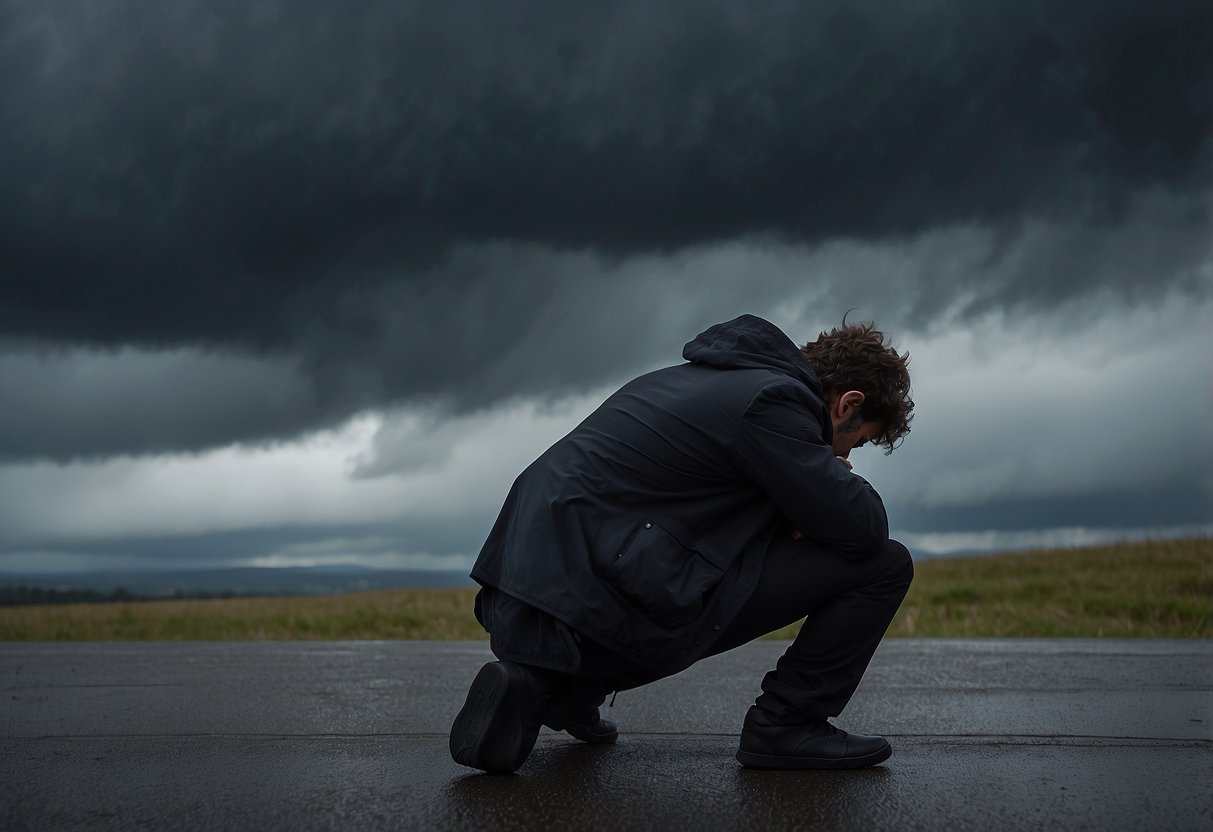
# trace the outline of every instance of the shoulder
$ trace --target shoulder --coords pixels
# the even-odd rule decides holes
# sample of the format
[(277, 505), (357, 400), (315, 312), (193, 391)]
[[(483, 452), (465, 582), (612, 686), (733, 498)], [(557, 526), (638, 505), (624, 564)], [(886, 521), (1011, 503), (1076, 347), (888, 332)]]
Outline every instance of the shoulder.
[(823, 436), (828, 429), (829, 418), (826, 403), (811, 387), (785, 376), (770, 380), (756, 389), (750, 397), (740, 421), (740, 428), (757, 428), (786, 435), (807, 438), (818, 438)]
[(756, 387), (751, 398), (751, 405), (759, 405), (774, 403), (798, 404), (810, 409), (815, 414), (826, 407), (822, 397), (812, 388), (800, 381), (778, 373), (769, 373)]

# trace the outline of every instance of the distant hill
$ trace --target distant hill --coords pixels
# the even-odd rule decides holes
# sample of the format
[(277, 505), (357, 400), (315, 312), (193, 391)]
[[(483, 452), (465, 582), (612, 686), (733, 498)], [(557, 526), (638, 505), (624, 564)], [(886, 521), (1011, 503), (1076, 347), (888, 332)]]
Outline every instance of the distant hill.
[(235, 596), (300, 596), (331, 595), (382, 589), (457, 588), (475, 586), (474, 582), (463, 571), (385, 570), (354, 567), (287, 567), (283, 568), (230, 568), (203, 570), (155, 572), (121, 571), (34, 574), (0, 573), (0, 591), (0, 597), (13, 598), (16, 588), (37, 589), (67, 595), (73, 592), (112, 594), (122, 590), (131, 596), (143, 598), (164, 598), (230, 595)]

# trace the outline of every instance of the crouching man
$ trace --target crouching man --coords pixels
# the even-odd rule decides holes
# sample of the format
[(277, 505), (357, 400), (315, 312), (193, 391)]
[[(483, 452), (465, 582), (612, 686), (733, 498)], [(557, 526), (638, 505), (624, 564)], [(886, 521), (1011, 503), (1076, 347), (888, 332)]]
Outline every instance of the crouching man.
[(845, 733), (827, 721), (844, 709), (910, 585), (913, 572), (908, 550), (890, 538), (884, 505), (870, 484), (850, 470), (849, 453), (869, 442), (891, 450), (908, 431), (913, 407), (907, 363), (871, 325), (845, 325), (798, 349), (779, 328), (760, 318), (747, 315), (709, 328), (684, 347), (686, 363), (646, 374), (627, 384), (518, 476), (471, 573), (481, 585), (475, 611), (499, 660), (481, 668), (451, 729), (450, 748), (455, 762), (494, 773), (514, 772), (526, 761), (542, 724), (591, 744), (615, 742), (617, 727), (598, 713), (607, 693), (636, 687), (679, 672), (702, 658), (726, 651), (808, 616), (795, 640), (761, 684), (761, 692), (745, 717), (737, 758), (745, 766), (761, 768), (856, 768), (880, 763), (892, 753), (885, 738)]

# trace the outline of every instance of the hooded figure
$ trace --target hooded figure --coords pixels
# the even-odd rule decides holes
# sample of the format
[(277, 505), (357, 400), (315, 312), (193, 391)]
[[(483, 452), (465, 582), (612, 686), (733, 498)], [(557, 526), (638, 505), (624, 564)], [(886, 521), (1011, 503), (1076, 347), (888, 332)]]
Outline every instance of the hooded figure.
[(499, 660), (483, 667), (452, 730), (451, 751), (456, 761), (489, 771), (514, 771), (526, 760), (542, 723), (589, 742), (613, 742), (618, 732), (597, 713), (606, 691), (630, 688), (678, 672), (697, 661), (809, 616), (796, 641), (763, 683), (763, 693), (747, 715), (738, 760), (757, 767), (855, 767), (881, 762), (891, 752), (884, 738), (848, 735), (825, 721), (844, 707), (909, 585), (913, 570), (906, 549), (890, 539), (884, 505), (869, 483), (851, 471), (848, 454), (869, 440), (891, 447), (907, 430), (911, 403), (905, 362), (871, 326), (845, 326), (800, 349), (769, 321), (745, 315), (706, 330), (683, 348), (686, 363), (645, 374), (624, 386), (518, 476), (471, 573), (482, 586), (475, 609)]

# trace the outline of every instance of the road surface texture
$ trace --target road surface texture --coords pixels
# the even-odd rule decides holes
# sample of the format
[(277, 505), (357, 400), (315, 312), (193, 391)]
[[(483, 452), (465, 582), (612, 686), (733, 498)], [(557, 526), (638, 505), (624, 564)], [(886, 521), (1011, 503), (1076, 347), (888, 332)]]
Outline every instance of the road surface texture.
[(484, 643), (446, 642), (0, 644), (0, 829), (352, 829), (487, 830), (542, 829), (776, 830), (1213, 829), (1213, 642), (1124, 640), (891, 640), (884, 643), (839, 726), (889, 736), (895, 754), (879, 767), (849, 772), (766, 772), (743, 769), (733, 758), (744, 713), (784, 644), (763, 641), (706, 661), (672, 679), (620, 695), (611, 713), (622, 733), (614, 747), (589, 747), (545, 729), (530, 759), (516, 776), (482, 776), (449, 760), (446, 732), (479, 665), (491, 658)]

